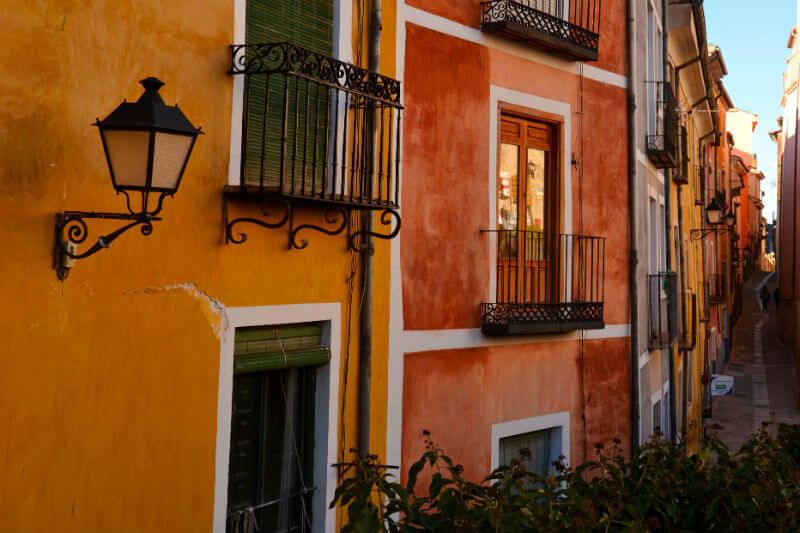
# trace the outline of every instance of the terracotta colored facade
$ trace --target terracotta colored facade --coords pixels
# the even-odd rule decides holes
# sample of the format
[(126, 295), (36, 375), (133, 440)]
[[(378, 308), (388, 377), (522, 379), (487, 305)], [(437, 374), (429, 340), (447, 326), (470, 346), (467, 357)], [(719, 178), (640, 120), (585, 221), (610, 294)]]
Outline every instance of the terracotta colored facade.
[[(514, 42), (479, 30), (481, 11), (478, 1), (452, 2), (417, 0), (407, 3), (401, 23), (405, 100), (403, 216), (399, 258), (401, 304), (393, 301), (393, 313), (402, 312), (402, 321), (392, 328), (392, 370), (402, 372), (402, 392), (395, 413), (402, 425), (389, 441), (389, 460), (398, 459), (403, 476), (424, 449), (422, 430), (430, 430), (435, 441), (466, 467), (467, 476), (480, 480), (497, 463), (498, 427), (518, 423), (520, 432), (549, 428), (547, 420), (555, 416), (568, 438), (556, 444), (568, 460), (576, 463), (593, 455), (592, 444), (618, 438), (629, 444), (630, 414), (628, 281), (627, 144), (625, 73), (625, 1), (603, 2), (599, 62), (586, 64), (582, 77), (580, 64), (528, 44)], [(550, 122), (557, 133), (557, 169), (562, 190), (557, 224), (561, 232), (605, 237), (605, 271), (604, 330), (496, 337), (481, 334), (481, 302), (493, 301), (496, 279), (492, 236), (480, 231), (495, 228), (499, 120), (505, 110)]]

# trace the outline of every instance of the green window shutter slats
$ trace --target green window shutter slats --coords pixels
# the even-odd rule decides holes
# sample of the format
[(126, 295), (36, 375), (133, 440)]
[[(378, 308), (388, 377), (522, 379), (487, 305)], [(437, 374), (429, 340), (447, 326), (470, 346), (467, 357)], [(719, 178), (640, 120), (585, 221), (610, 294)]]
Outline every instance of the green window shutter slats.
[(237, 375), (241, 374), (286, 368), (323, 365), (330, 361), (330, 350), (324, 346), (318, 346), (307, 350), (287, 351), (285, 356), (281, 353), (258, 353), (245, 356), (237, 357), (234, 363), (234, 371)]
[(304, 324), (276, 327), (262, 327), (237, 329), (234, 350), (234, 373), (241, 374), (286, 368), (323, 365), (330, 361), (330, 349), (321, 343), (322, 325)]
[[(330, 89), (301, 78), (276, 75), (249, 75), (246, 80), (245, 97), (247, 125), (245, 135), (245, 181), (258, 184), (263, 179), (265, 185), (274, 186), (280, 184), (281, 166), (281, 141), (285, 122), (287, 139), (283, 169), (285, 185), (294, 174), (296, 184), (304, 183), (306, 188), (320, 190), (326, 165), (326, 143), (330, 102)], [(246, 27), (246, 40), (248, 44), (287, 42), (297, 44), (328, 56), (332, 56), (333, 30), (333, 0), (249, 0), (247, 4)]]

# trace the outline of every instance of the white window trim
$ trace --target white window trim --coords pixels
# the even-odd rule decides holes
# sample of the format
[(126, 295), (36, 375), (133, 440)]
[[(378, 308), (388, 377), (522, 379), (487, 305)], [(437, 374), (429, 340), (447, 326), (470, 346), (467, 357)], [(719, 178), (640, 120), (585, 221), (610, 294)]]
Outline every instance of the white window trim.
[(530, 418), (492, 424), (491, 447), (491, 469), (494, 470), (500, 466), (500, 439), (541, 430), (554, 429), (560, 432), (560, 443), (553, 441), (551, 448), (551, 457), (555, 460), (559, 455), (563, 455), (565, 465), (569, 466), (570, 456), (570, 411), (565, 411)]
[(335, 509), (328, 509), (328, 503), (333, 500), (337, 481), (336, 468), (329, 466), (337, 462), (337, 450), (341, 337), (341, 303), (323, 303), (248, 307), (226, 308), (228, 326), (221, 343), (218, 400), (214, 496), (213, 533), (225, 533), (226, 526), (231, 414), (232, 406), (234, 339), (236, 328), (244, 327), (313, 322), (324, 322), (322, 340), (330, 347), (331, 359), (329, 363), (318, 368), (315, 397), (315, 439), (313, 471), (316, 488), (312, 501), (312, 512), (316, 519), (311, 530), (316, 533), (334, 532), (336, 524)]
[[(244, 75), (233, 75), (232, 106), (228, 180), (228, 185), (238, 185), (240, 181), (243, 107), (244, 91)], [(333, 0), (333, 56), (341, 61), (352, 62), (352, 2), (347, 0)], [(245, 44), (246, 16), (246, 0), (234, 0), (234, 44)]]
[[(490, 85), (489, 172), (489, 230), (497, 227), (497, 205), (496, 196), (497, 192), (499, 136), (498, 127), (501, 102), (561, 117), (562, 122), (559, 128), (560, 142), (559, 146), (562, 152), (561, 192), (563, 200), (561, 214), (564, 234), (572, 234), (572, 177), (571, 158), (572, 150), (571, 107), (569, 103), (554, 100), (497, 86)], [(497, 288), (497, 276), (495, 267), (497, 259), (497, 234), (488, 232), (490, 276), (489, 291), (484, 301), (494, 301)]]

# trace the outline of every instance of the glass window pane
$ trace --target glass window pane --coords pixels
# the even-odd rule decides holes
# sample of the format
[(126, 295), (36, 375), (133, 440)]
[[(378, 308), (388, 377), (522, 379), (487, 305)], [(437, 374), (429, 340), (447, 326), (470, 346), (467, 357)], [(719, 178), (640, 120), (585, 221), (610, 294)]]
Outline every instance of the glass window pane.
[(152, 177), (151, 184), (153, 188), (171, 190), (176, 188), (184, 164), (192, 144), (193, 137), (185, 135), (171, 134), (156, 132), (155, 137)]
[(113, 171), (115, 185), (119, 187), (144, 187), (146, 183), (150, 132), (146, 131), (103, 130), (104, 139)]
[(511, 230), (517, 230), (518, 220), (518, 198), (519, 182), (518, 175), (520, 151), (519, 146), (508, 143), (501, 143), (500, 154), (499, 177), (497, 185), (497, 195), (498, 237), (498, 245), (499, 259), (515, 259), (517, 252), (517, 233)]
[(500, 165), (497, 196), (498, 202), (498, 229), (516, 229), (518, 208), (517, 198), (518, 190), (519, 146), (507, 143), (502, 143), (500, 153)]
[(532, 231), (545, 231), (545, 203), (547, 167), (547, 152), (539, 149), (531, 148), (527, 148), (527, 188), (525, 212), (526, 216), (527, 230)]

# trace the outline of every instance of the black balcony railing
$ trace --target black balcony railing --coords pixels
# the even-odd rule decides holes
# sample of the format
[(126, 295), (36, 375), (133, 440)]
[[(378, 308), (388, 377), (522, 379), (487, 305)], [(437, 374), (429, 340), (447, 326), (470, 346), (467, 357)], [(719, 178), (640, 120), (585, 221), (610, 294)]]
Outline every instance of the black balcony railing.
[(675, 272), (663, 272), (656, 274), (648, 275), (649, 311), (649, 324), (648, 349), (667, 349), (676, 338), (677, 310), (676, 277)]
[(497, 239), (496, 288), (496, 301), (482, 304), (482, 331), (489, 335), (501, 335), (603, 328), (605, 238), (518, 230), (486, 230)]
[(649, 133), (646, 138), (648, 156), (657, 168), (673, 168), (678, 164), (679, 117), (672, 88), (668, 82), (649, 82), (650, 99), (654, 102), (654, 108), (650, 112), (655, 114), (650, 117)]
[(678, 131), (677, 146), (676, 163), (675, 168), (672, 173), (672, 178), (675, 183), (680, 184), (689, 184), (691, 176), (691, 169), (688, 151), (688, 135), (685, 126), (679, 126)]
[(717, 304), (725, 302), (726, 286), (726, 276), (723, 274), (713, 274), (708, 276), (707, 289), (707, 296), (710, 304)]
[[(260, 221), (262, 226), (277, 227), (289, 222), (291, 247), (303, 248), (295, 240), (296, 230), (315, 229), (334, 235), (347, 229), (352, 241), (350, 214), (354, 211), (380, 211), (380, 223), (394, 228), (384, 234), (372, 234), (377, 237), (392, 238), (399, 229), (399, 151), (401, 118), (400, 83), (396, 80), (289, 43), (232, 45), (231, 75), (243, 75), (241, 154), (239, 185), (226, 188), (227, 197), (256, 197), (266, 204), (275, 204), (263, 211), (279, 213), (271, 222)], [(296, 228), (293, 223), (294, 208), (299, 205), (308, 206), (318, 205), (326, 209), (321, 227), (305, 224)], [(227, 224), (228, 241), (241, 242), (244, 236), (234, 236), (231, 227), (240, 222), (257, 222), (253, 219), (236, 219)]]
[(482, 2), (483, 11), (482, 15), (481, 30), (529, 43), (575, 59), (592, 61), (598, 59), (599, 33), (601, 10), (601, 0), (572, 0), (568, 2), (564, 0), (491, 0)]

